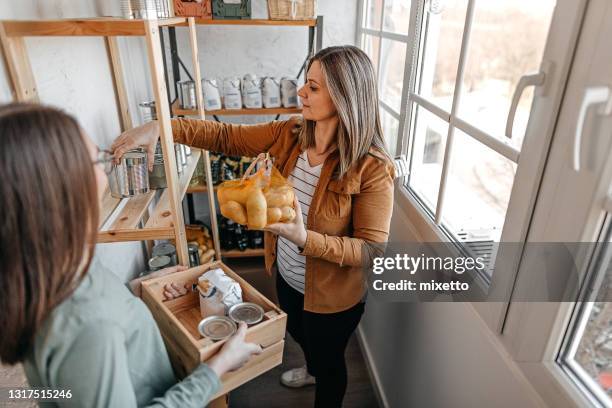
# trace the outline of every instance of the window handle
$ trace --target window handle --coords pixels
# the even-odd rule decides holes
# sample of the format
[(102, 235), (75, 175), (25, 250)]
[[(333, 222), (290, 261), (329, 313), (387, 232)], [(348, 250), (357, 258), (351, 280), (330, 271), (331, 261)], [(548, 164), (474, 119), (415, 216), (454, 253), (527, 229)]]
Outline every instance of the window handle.
[(612, 112), (612, 98), (610, 98), (610, 88), (607, 86), (596, 86), (586, 88), (578, 116), (577, 124), (575, 132), (573, 150), (573, 167), (576, 172), (580, 171), (580, 162), (582, 138), (584, 124), (589, 107), (593, 105), (600, 105), (606, 103), (606, 106), (597, 113), (601, 115), (610, 115)]
[(546, 76), (543, 70), (532, 74), (523, 75), (520, 79), (515, 89), (507, 119), (505, 134), (507, 138), (512, 138), (512, 133), (515, 116), (519, 101), (525, 88), (529, 86), (540, 86), (544, 85)]

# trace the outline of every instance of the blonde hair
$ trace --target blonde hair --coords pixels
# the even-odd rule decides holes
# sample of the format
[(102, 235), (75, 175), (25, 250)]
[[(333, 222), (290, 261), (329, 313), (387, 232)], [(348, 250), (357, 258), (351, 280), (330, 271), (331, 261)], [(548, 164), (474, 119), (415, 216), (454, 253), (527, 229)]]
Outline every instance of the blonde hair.
[[(339, 120), (337, 135), (337, 143), (339, 158), (339, 164), (335, 174), (337, 178), (343, 177), (352, 165), (367, 155), (371, 147), (376, 147), (388, 160), (392, 161), (385, 144), (379, 113), (376, 75), (371, 61), (367, 54), (355, 46), (333, 46), (321, 50), (310, 59), (307, 68), (309, 69), (314, 61), (319, 61), (332, 101), (335, 106)], [(315, 146), (315, 121), (304, 119), (299, 136), (302, 150)]]

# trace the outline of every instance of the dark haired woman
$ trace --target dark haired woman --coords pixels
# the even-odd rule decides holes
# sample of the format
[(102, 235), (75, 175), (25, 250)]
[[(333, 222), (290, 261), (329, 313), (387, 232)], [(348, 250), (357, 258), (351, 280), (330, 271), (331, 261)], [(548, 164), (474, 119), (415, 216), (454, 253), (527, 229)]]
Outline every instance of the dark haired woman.
[[(365, 244), (387, 241), (392, 211), (394, 167), (385, 147), (378, 110), (376, 79), (371, 62), (366, 54), (355, 46), (327, 47), (315, 55), (309, 63), (306, 84), (298, 92), (303, 105), (303, 121), (293, 119), (256, 125), (235, 125), (206, 121), (179, 119), (172, 122), (174, 138), (178, 142), (231, 155), (254, 156), (267, 151), (276, 159), (275, 164), (295, 187), (297, 216), (291, 223), (268, 225), (265, 235), (265, 254), (266, 270), (270, 273), (274, 263), (278, 268), (277, 289), (280, 306), (288, 314), (287, 329), (304, 351), (307, 366), (290, 370), (282, 375), (281, 382), (290, 388), (316, 383), (315, 407), (341, 407), (347, 383), (347, 375), (344, 354), (349, 338), (357, 326), (364, 310), (364, 280), (362, 274), (362, 255), (370, 254)], [(117, 139), (113, 145), (117, 158), (127, 150), (142, 145), (152, 152), (159, 135), (158, 123), (153, 123), (128, 131)]]
[(52, 406), (99, 407), (203, 407), (219, 388), (221, 374), (240, 366), (253, 354), (262, 351), (258, 345), (244, 343), (245, 326), (213, 357), (181, 382), (176, 382), (159, 330), (144, 303), (133, 295), (111, 272), (98, 265), (90, 268), (97, 232), (99, 200), (107, 185), (106, 169), (113, 158), (101, 151), (85, 136), (73, 117), (54, 109), (38, 105), (12, 104), (0, 107), (0, 180), (0, 206), (3, 215), (0, 224), (0, 321), (0, 358), (3, 363), (14, 364), (22, 361), (31, 387), (70, 391), (71, 397), (55, 401)]

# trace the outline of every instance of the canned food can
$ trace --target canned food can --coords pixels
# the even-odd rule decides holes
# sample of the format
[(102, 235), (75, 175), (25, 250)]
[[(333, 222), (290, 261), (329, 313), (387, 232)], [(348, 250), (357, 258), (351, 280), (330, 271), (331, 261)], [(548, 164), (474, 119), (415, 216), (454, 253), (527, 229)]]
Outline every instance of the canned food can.
[(170, 266), (177, 265), (178, 261), (177, 260), (177, 255), (175, 246), (168, 242), (163, 242), (154, 246), (152, 250), (152, 257), (161, 256), (166, 256), (170, 258), (171, 262)]
[(222, 340), (231, 336), (238, 330), (233, 320), (225, 316), (210, 316), (203, 319), (198, 325), (198, 332), (204, 337), (206, 337), (214, 341)]
[(159, 256), (155, 256), (149, 259), (148, 264), (150, 272), (151, 271), (155, 271), (171, 266), (171, 262), (172, 262), (170, 257), (163, 255)]
[(147, 154), (142, 148), (127, 151), (121, 159), (119, 164), (113, 164), (109, 178), (109, 185), (112, 196), (118, 198), (131, 197), (149, 192), (149, 184), (147, 158)]
[(241, 322), (245, 322), (248, 325), (252, 325), (258, 323), (263, 319), (264, 311), (262, 307), (254, 303), (248, 302), (241, 302), (243, 303), (238, 303), (230, 307), (228, 311), (228, 315), (232, 320), (238, 324)]
[(178, 87), (179, 95), (178, 95), (180, 107), (183, 109), (196, 109), (197, 105), (196, 99), (196, 95), (195, 82), (190, 80), (182, 81), (177, 83)]
[(188, 247), (189, 261), (190, 267), (200, 266), (199, 252), (199, 248), (197, 244), (189, 244)]

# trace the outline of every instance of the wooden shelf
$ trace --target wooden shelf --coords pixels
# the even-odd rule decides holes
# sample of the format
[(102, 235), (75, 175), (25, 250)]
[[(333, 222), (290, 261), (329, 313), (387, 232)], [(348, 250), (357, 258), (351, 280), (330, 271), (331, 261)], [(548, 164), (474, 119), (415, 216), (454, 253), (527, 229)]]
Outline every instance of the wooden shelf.
[[(246, 108), (238, 109), (225, 109), (205, 111), (206, 115), (266, 115), (293, 114), (300, 114), (303, 110), (300, 108), (284, 108), (270, 108), (250, 109)], [(195, 116), (199, 115), (198, 111), (196, 110), (181, 109), (178, 104), (178, 99), (172, 106), (173, 115), (178, 116)]]
[[(189, 186), (187, 190), (187, 193), (204, 193), (208, 191), (208, 189), (207, 185), (197, 185), (193, 186)], [(214, 187), (214, 191), (217, 191), (218, 189), (218, 185), (215, 185)]]
[[(120, 200), (104, 197), (101, 213), (101, 228), (107, 221), (112, 219), (111, 225), (98, 233), (98, 243), (161, 239), (169, 239), (174, 238), (174, 233), (172, 221), (173, 217), (170, 208), (170, 198), (168, 189), (164, 189), (151, 215), (144, 228), (139, 229), (138, 227), (157, 191), (153, 190), (148, 193)], [(179, 188), (180, 198), (185, 195), (189, 182), (202, 152), (198, 149), (192, 149), (192, 154), (188, 159), (188, 163), (179, 179)], [(117, 203), (109, 212), (113, 202)]]
[(223, 25), (246, 26), (300, 26), (315, 27), (317, 21), (316, 19), (300, 20), (282, 20), (260, 19), (206, 19), (196, 18), (194, 22), (198, 25)]
[(6, 35), (10, 37), (49, 36), (145, 36), (147, 31), (147, 25), (151, 24), (159, 26), (163, 26), (180, 25), (187, 22), (185, 17), (175, 17), (166, 19), (150, 20), (127, 19), (112, 17), (104, 17), (102, 18), (68, 19), (46, 20), (8, 20), (2, 21)]
[(265, 253), (263, 248), (259, 248), (257, 249), (248, 249), (241, 251), (237, 249), (229, 250), (221, 250), (221, 257), (231, 258), (254, 257), (264, 257)]

